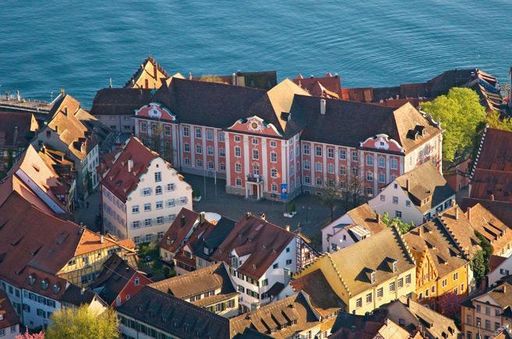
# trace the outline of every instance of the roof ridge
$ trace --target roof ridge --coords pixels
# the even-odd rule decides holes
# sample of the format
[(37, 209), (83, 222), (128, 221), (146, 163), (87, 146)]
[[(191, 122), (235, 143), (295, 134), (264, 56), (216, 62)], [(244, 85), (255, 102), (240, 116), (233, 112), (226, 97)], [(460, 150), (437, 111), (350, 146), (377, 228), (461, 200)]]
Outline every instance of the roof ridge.
[(331, 265), (336, 273), (342, 285), (345, 289), (350, 297), (351, 295), (352, 297), (352, 293), (348, 287), (341, 274), (339, 271), (337, 266), (332, 257), (330, 253), (326, 253), (327, 258), (328, 257), (331, 264)]
[[(448, 235), (452, 241), (453, 242), (454, 242), (458, 249), (459, 250), (467, 257), (469, 257), (469, 252), (466, 251), (463, 247), (460, 242), (457, 238), (454, 233), (450, 228), (447, 223), (445, 223), (442, 217), (444, 215), (441, 215), (436, 218), (442, 226), (444, 230), (448, 233)], [(459, 208), (456, 205), (455, 208)]]
[(406, 255), (413, 264), (416, 265), (416, 262), (407, 243), (398, 229), (398, 227), (394, 224), (390, 226), (397, 235), (397, 238), (399, 242), (400, 245), (404, 248)]
[(484, 144), (485, 138), (487, 134), (488, 129), (490, 128), (488, 124), (486, 124), (486, 125), (483, 132), (482, 137), (480, 141), (475, 159), (474, 159), (469, 178), (471, 182), (473, 179), (473, 177), (477, 167), (479, 158)]

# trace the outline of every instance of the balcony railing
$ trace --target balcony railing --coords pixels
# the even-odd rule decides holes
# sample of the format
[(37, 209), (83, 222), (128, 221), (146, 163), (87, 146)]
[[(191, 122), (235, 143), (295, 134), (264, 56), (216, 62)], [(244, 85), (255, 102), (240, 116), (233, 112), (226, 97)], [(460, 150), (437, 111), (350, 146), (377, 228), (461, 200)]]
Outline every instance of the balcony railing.
[(248, 182), (261, 183), (263, 182), (263, 180), (260, 175), (253, 174), (249, 174), (248, 176), (247, 174), (247, 180)]

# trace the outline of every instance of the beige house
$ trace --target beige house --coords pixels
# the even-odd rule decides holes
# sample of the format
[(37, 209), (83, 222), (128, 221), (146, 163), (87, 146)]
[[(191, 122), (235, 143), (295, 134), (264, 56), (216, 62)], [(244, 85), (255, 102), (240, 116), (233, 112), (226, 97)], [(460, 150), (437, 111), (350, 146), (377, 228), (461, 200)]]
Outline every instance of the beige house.
[(309, 265), (294, 277), (299, 278), (320, 270), (331, 287), (342, 301), (346, 304), (346, 311), (355, 314), (364, 314), (372, 311), (382, 305), (397, 299), (402, 296), (407, 296), (415, 292), (416, 277), (415, 261), (407, 245), (398, 230), (393, 227), (382, 231), (353, 245), (333, 253), (327, 253)]
[(478, 338), (478, 334), (482, 338), (488, 338), (494, 336), (500, 328), (512, 325), (512, 316), (510, 306), (512, 303), (512, 284), (506, 280), (499, 285), (487, 291), (469, 299), (462, 303), (461, 314), (462, 331), (467, 339)]

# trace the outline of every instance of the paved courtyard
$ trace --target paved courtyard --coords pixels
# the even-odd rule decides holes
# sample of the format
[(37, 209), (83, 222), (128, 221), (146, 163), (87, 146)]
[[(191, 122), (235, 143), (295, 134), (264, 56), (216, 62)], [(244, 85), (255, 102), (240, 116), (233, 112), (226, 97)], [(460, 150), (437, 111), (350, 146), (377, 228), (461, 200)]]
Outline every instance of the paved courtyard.
[[(285, 210), (285, 204), (278, 202), (263, 200), (258, 201), (245, 199), (244, 197), (226, 194), (225, 189), (225, 181), (218, 179), (216, 186), (213, 179), (187, 174), (185, 177), (186, 181), (191, 184), (193, 188), (200, 190), (202, 197), (201, 202), (194, 202), (194, 210), (199, 211), (206, 211), (218, 213), (232, 219), (237, 220), (247, 212), (258, 214), (264, 213), (269, 221), (277, 225), (284, 227), (289, 224), (293, 230), (300, 226), (302, 230), (312, 241), (314, 246), (318, 249), (321, 241), (320, 231), (323, 226), (330, 221), (330, 210), (322, 204), (318, 197), (314, 195), (302, 195), (293, 200), (297, 210), (297, 214), (292, 218), (283, 217)], [(343, 213), (343, 209), (340, 204), (335, 210), (335, 217), (339, 216)]]

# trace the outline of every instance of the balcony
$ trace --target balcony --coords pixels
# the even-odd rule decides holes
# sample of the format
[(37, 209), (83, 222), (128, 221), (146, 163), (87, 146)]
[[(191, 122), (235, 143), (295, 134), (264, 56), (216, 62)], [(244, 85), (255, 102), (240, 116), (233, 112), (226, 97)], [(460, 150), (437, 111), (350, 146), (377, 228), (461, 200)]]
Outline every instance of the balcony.
[(247, 181), (249, 182), (258, 183), (262, 183), (263, 181), (263, 180), (260, 175), (254, 174), (255, 175), (251, 174), (247, 175)]

